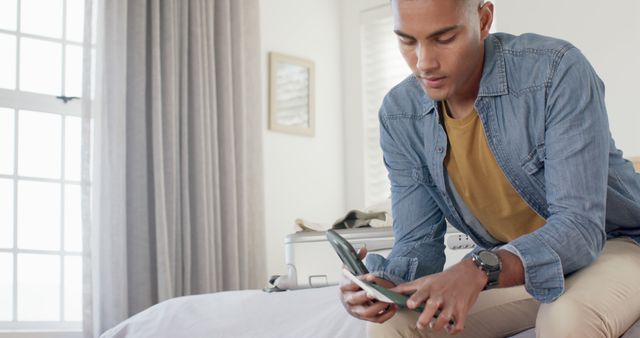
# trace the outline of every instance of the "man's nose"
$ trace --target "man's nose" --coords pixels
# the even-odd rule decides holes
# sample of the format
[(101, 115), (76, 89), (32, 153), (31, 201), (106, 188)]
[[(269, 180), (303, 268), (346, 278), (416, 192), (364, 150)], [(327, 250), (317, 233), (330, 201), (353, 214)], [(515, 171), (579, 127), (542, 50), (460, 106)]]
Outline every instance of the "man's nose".
[(438, 63), (434, 53), (430, 50), (426, 44), (419, 44), (416, 52), (417, 56), (417, 61), (416, 68), (420, 74), (429, 73), (438, 67)]

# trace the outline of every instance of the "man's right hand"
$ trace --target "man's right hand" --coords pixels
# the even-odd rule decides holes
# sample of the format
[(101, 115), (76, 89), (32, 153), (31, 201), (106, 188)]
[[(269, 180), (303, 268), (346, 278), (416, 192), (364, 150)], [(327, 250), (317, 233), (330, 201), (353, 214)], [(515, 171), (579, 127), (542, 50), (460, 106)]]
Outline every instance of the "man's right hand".
[[(340, 288), (341, 292), (341, 300), (347, 312), (356, 318), (378, 323), (383, 323), (392, 317), (396, 313), (398, 309), (397, 305), (379, 301), (375, 299), (372, 295), (369, 295), (356, 284), (344, 277)], [(395, 286), (392, 282), (376, 277), (371, 274), (368, 274), (357, 277), (382, 286), (386, 288), (391, 288)], [(358, 257), (361, 261), (366, 255), (367, 251), (364, 247), (358, 250)]]

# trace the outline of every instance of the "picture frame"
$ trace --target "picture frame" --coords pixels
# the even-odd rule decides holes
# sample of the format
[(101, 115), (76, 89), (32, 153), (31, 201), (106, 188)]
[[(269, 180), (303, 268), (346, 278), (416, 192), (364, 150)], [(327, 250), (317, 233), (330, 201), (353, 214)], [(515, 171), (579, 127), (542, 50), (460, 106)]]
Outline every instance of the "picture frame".
[(315, 75), (314, 62), (306, 59), (274, 52), (269, 53), (269, 130), (312, 137), (315, 133)]

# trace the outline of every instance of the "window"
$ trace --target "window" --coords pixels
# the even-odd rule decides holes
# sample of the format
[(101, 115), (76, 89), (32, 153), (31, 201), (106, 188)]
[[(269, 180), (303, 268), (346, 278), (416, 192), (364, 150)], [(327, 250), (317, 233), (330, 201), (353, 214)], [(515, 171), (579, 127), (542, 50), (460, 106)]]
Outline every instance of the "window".
[(80, 330), (82, 317), (82, 249), (80, 176), (81, 170), (81, 133), (80, 100), (76, 99), (66, 102), (59, 97), (80, 97), (82, 86), (84, 0), (0, 0), (0, 68), (0, 331), (41, 331)]
[(362, 87), (364, 122), (364, 134), (365, 206), (371, 206), (390, 198), (390, 188), (386, 169), (383, 164), (382, 151), (379, 144), (379, 130), (378, 111), (387, 92), (412, 73), (399, 52), (396, 38), (393, 32), (393, 20), (388, 6), (363, 13), (361, 29)]

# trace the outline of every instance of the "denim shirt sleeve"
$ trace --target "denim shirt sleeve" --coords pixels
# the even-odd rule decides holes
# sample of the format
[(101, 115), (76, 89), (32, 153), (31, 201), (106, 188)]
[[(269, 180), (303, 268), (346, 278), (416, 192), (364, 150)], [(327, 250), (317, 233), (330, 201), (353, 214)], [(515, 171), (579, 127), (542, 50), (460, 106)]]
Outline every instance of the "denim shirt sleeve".
[(564, 290), (564, 276), (580, 269), (594, 261), (601, 251), (606, 240), (605, 230), (605, 210), (608, 162), (609, 130), (604, 99), (604, 85), (586, 59), (575, 47), (570, 47), (559, 61), (548, 82), (546, 99), (544, 176), (549, 215), (544, 226), (529, 234), (520, 237), (507, 244), (503, 248), (519, 256), (523, 263), (525, 271), (525, 286), (528, 292), (539, 301), (547, 303), (557, 299)]
[(366, 264), (369, 271), (396, 284), (403, 283), (428, 274), (442, 271), (445, 259), (444, 254), (444, 234), (446, 227), (443, 214), (434, 200), (429, 189), (425, 184), (428, 174), (428, 169), (409, 159), (407, 154), (411, 152), (408, 144), (400, 144), (396, 136), (403, 131), (399, 127), (393, 133), (390, 129), (385, 113), (384, 103), (380, 112), (380, 137), (384, 160), (391, 186), (392, 213), (394, 217), (393, 229), (395, 242), (390, 254), (386, 259), (379, 255), (373, 254), (367, 255)]

